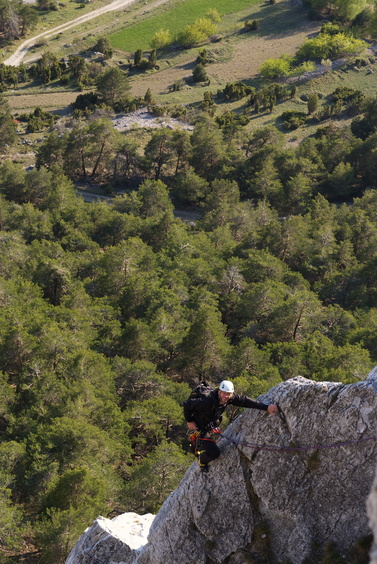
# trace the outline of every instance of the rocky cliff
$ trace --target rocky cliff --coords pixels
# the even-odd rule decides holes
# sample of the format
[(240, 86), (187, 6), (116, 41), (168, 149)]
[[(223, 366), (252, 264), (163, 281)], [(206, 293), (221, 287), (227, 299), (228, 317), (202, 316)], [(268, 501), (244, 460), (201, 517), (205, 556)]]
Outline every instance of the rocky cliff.
[(267, 403), (278, 402), (281, 416), (272, 416), (257, 410), (246, 410), (225, 432), (219, 443), (222, 451), (220, 458), (212, 463), (208, 475), (202, 475), (196, 462), (190, 467), (178, 488), (170, 495), (152, 522), (148, 517), (143, 534), (149, 532), (147, 542), (141, 541), (133, 545), (129, 538), (129, 532), (122, 537), (114, 522), (100, 518), (82, 537), (67, 560), (67, 564), (241, 564), (257, 562), (302, 564), (306, 560), (318, 563), (322, 561), (324, 548), (330, 546), (343, 555), (361, 538), (370, 534), (365, 502), (372, 487), (377, 463), (377, 373), (375, 369), (364, 382), (348, 385), (338, 383), (310, 381), (299, 376), (272, 388), (261, 400)]

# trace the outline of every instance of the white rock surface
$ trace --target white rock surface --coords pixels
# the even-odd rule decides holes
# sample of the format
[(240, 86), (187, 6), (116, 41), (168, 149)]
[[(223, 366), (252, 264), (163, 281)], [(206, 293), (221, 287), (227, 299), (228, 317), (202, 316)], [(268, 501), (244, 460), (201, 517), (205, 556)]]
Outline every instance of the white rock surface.
[[(97, 562), (99, 564), (101, 561), (110, 563), (121, 562), (123, 558), (135, 557), (138, 551), (146, 544), (149, 530), (155, 515), (147, 514), (141, 516), (135, 513), (129, 512), (118, 516), (111, 520), (105, 518), (101, 516), (97, 518), (92, 526), (85, 531), (71, 552), (65, 564)], [(94, 561), (93, 558), (94, 553), (96, 555)]]
[[(221, 456), (211, 464), (209, 475), (202, 475), (196, 462), (190, 467), (178, 488), (170, 495), (150, 525), (148, 540), (140, 549), (127, 540), (122, 544), (122, 537), (114, 526), (99, 520), (82, 536), (66, 564), (226, 564), (242, 564), (259, 561), (262, 555), (271, 564), (287, 561), (293, 564), (302, 564), (307, 558), (320, 563), (324, 547), (331, 541), (342, 556), (360, 539), (370, 532), (365, 504), (374, 480), (377, 458), (377, 369), (364, 381), (350, 385), (328, 382), (314, 382), (298, 376), (273, 388), (261, 399), (267, 403), (278, 402), (282, 414), (276, 417), (254, 410), (246, 410), (225, 432), (226, 438), (220, 440)], [(370, 497), (369, 511), (376, 512), (377, 501)], [(375, 483), (372, 495), (377, 496)]]

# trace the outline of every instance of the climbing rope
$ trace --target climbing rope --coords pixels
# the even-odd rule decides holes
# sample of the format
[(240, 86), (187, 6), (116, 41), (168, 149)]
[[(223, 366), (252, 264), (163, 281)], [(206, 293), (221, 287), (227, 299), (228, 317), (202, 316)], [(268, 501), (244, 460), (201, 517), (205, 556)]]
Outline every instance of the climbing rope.
[(330, 444), (312, 445), (306, 445), (294, 447), (286, 446), (281, 446), (252, 443), (237, 440), (230, 438), (223, 434), (219, 432), (219, 436), (238, 446), (245, 446), (261, 450), (272, 451), (296, 451), (317, 450), (335, 448), (343, 446), (347, 446), (364, 442), (368, 441), (377, 440), (377, 436), (373, 436), (361, 439), (338, 442)]

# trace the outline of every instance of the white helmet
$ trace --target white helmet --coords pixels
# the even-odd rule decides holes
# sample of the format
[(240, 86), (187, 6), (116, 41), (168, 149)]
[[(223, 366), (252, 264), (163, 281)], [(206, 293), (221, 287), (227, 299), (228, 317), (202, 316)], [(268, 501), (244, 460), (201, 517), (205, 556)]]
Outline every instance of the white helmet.
[(225, 380), (220, 383), (219, 390), (225, 392), (230, 393), (234, 393), (234, 387), (232, 382), (227, 380)]

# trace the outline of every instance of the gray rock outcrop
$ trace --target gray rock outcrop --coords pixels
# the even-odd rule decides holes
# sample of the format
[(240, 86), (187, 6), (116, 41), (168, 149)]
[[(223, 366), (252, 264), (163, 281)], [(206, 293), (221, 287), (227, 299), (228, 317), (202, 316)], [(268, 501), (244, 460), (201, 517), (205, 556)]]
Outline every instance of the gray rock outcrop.
[(220, 458), (212, 463), (208, 475), (202, 475), (196, 462), (191, 466), (177, 489), (169, 496), (151, 524), (147, 543), (137, 548), (114, 546), (114, 541), (121, 542), (119, 535), (111, 535), (111, 525), (99, 540), (92, 528), (85, 533), (67, 560), (67, 564), (242, 564), (258, 561), (263, 554), (270, 564), (287, 562), (301, 564), (307, 559), (320, 562), (323, 550), (330, 542), (340, 554), (345, 554), (358, 540), (370, 533), (366, 508), (366, 501), (374, 480), (377, 458), (377, 371), (373, 371), (365, 381), (349, 385), (339, 383), (310, 381), (299, 376), (272, 388), (261, 400), (267, 403), (278, 402), (282, 414), (274, 417), (257, 410), (246, 410), (229, 426), (219, 444), (222, 451)]
[(111, 520), (102, 517), (98, 517), (90, 528), (81, 537), (71, 552), (65, 564), (74, 564), (78, 562), (82, 564), (93, 564), (108, 563), (133, 562), (140, 548), (146, 544), (148, 532), (154, 516), (150, 514), (140, 516), (135, 513), (130, 512), (116, 517)]

